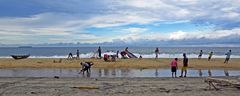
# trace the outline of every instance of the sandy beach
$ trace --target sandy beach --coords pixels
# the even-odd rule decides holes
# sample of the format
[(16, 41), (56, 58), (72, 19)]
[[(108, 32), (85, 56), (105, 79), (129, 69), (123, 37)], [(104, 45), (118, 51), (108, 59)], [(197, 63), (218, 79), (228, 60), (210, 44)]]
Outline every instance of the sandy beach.
[[(19, 60), (15, 60), (10, 58), (1, 58), (0, 61), (0, 68), (79, 68), (80, 66), (79, 62), (90, 61), (91, 61), (95, 63), (93, 67), (94, 68), (137, 68), (141, 69), (150, 68), (169, 68), (169, 65), (172, 59), (171, 58), (157, 59), (149, 59), (145, 58), (141, 59), (117, 59), (117, 61), (115, 62), (105, 62), (104, 60), (100, 59), (86, 59), (72, 60), (62, 59), (62, 62), (60, 63), (54, 63), (53, 60), (57, 61), (60, 59), (52, 58), (31, 58)], [(222, 58), (212, 59), (211, 61), (207, 61), (207, 59), (203, 59), (199, 60), (200, 59), (194, 59), (190, 58), (189, 61), (189, 68), (198, 69), (236, 69), (236, 70), (240, 69), (240, 59), (238, 58), (234, 58), (230, 60), (228, 64), (224, 64), (224, 59)], [(178, 66), (181, 67), (182, 65), (182, 60), (181, 58), (178, 62)]]
[[(208, 84), (204, 82), (204, 78), (57, 78), (59, 79), (53, 78), (0, 78), (0, 95), (3, 96), (173, 96), (177, 95), (178, 96), (239, 96), (240, 92), (237, 88), (226, 86), (215, 86), (221, 90), (216, 90), (212, 88), (210, 90)], [(233, 78), (239, 80), (239, 78), (233, 77), (222, 77), (229, 79)]]

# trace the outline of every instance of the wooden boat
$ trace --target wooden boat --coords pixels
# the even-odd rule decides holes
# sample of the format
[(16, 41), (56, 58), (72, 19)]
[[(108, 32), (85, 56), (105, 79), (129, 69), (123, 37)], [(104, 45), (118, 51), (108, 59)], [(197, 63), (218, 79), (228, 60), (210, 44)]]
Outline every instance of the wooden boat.
[(31, 55), (29, 54), (27, 55), (11, 55), (12, 57), (13, 58), (17, 60), (18, 59), (25, 59), (29, 57)]

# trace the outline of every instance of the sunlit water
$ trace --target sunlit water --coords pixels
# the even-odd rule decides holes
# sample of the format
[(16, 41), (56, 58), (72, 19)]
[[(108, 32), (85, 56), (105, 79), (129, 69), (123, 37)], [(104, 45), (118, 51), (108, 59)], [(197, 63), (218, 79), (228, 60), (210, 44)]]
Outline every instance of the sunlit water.
[[(52, 77), (56, 76), (61, 77), (171, 77), (171, 70), (169, 69), (96, 69), (92, 69), (90, 74), (85, 73), (83, 76), (83, 74), (79, 74), (80, 69), (75, 69), (77, 68), (73, 69), (0, 69), (0, 77)], [(190, 77), (198, 77), (217, 76), (240, 76), (240, 70), (222, 70), (218, 69), (214, 70), (201, 70), (189, 69), (188, 72), (187, 76)], [(180, 70), (177, 71), (178, 76), (181, 74)]]

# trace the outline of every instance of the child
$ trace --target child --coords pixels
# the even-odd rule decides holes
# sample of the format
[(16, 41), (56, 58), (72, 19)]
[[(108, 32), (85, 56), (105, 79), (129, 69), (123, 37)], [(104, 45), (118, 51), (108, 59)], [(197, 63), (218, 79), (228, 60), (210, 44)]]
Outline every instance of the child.
[(176, 77), (177, 65), (178, 58), (175, 58), (171, 63), (171, 67), (172, 75), (172, 79), (174, 77), (173, 75), (175, 72), (175, 79)]

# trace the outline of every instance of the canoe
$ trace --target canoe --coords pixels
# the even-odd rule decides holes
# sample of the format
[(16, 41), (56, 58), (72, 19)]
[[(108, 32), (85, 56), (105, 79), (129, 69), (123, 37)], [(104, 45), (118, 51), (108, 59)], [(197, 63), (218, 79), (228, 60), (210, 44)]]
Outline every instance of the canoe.
[(25, 59), (29, 57), (31, 55), (29, 54), (27, 55), (12, 55), (11, 54), (12, 58), (17, 59)]

